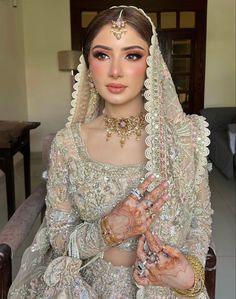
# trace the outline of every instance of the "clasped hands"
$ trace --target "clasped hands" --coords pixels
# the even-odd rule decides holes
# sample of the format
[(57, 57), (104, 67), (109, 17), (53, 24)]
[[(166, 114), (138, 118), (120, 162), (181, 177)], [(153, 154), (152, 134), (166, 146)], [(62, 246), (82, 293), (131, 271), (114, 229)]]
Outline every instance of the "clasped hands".
[(192, 268), (185, 257), (177, 248), (167, 245), (149, 231), (147, 231), (144, 235), (140, 237), (137, 250), (137, 257), (133, 274), (133, 276), (137, 284), (145, 286), (151, 285), (154, 286), (160, 286), (183, 290), (187, 289), (191, 289), (194, 284), (194, 273)]
[(137, 188), (132, 191), (130, 195), (113, 209), (105, 218), (104, 231), (105, 233), (104, 238), (114, 243), (110, 245), (116, 245), (129, 238), (142, 235), (139, 240), (137, 251), (137, 258), (133, 274), (135, 281), (140, 285), (166, 286), (171, 288), (182, 289), (187, 289), (192, 287), (194, 283), (194, 274), (192, 269), (184, 255), (176, 248), (166, 245), (148, 230), (155, 217), (159, 212), (161, 208), (168, 198), (167, 188), (169, 183), (164, 182), (154, 188), (151, 192), (147, 192), (148, 186), (154, 181), (155, 177), (151, 175), (142, 182)]

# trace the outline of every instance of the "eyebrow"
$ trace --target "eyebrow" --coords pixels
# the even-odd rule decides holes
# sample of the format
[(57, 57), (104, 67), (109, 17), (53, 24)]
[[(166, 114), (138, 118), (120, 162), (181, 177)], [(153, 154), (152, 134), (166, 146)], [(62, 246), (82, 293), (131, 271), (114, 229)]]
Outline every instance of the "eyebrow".
[[(135, 49), (138, 49), (136, 48), (143, 50), (144, 50), (144, 48), (140, 46), (136, 45), (132, 45), (134, 46), (130, 46), (122, 48), (121, 50), (124, 51)], [(93, 47), (92, 50), (96, 49), (97, 48), (103, 48), (101, 49), (112, 51), (113, 49), (109, 47), (102, 45), (97, 45)]]

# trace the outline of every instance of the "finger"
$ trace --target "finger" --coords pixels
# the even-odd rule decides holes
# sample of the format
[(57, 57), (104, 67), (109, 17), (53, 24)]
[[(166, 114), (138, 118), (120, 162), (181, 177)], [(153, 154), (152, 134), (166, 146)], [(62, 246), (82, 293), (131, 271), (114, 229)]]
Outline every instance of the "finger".
[(159, 261), (157, 263), (151, 262), (153, 263), (147, 263), (145, 266), (147, 270), (151, 273), (153, 273), (154, 269), (157, 273), (158, 270), (155, 268), (157, 268), (157, 264)]
[(143, 276), (142, 278), (140, 275), (140, 273), (136, 268), (133, 273), (133, 277), (134, 279), (137, 283), (137, 284), (145, 286), (149, 285), (149, 279), (148, 281), (147, 277)]
[(171, 258), (175, 258), (180, 256), (181, 254), (179, 250), (177, 248), (164, 244), (162, 247), (161, 252), (163, 252), (163, 253)]
[(151, 211), (155, 213), (159, 212), (161, 208), (165, 203), (168, 200), (169, 196), (166, 192), (164, 195), (162, 195), (160, 199), (155, 203), (154, 204), (152, 208), (151, 207)]
[(150, 215), (146, 215), (146, 221), (144, 225), (144, 228), (143, 233), (147, 233), (146, 232), (152, 223), (155, 217), (154, 218), (155, 214), (151, 214), (153, 215), (148, 216)]
[[(168, 245), (164, 242), (159, 239), (157, 235), (154, 236), (149, 230), (145, 233), (145, 234), (149, 247), (152, 251), (151, 246), (152, 246), (150, 242), (154, 242), (157, 246), (159, 248), (159, 252), (163, 252), (163, 253), (168, 255), (170, 257), (179, 257), (180, 253), (180, 251), (176, 248)], [(161, 256), (160, 257), (161, 259)]]
[(151, 251), (157, 253), (159, 253), (161, 251), (162, 247), (159, 247), (159, 245), (157, 241), (158, 240), (157, 236), (154, 236), (148, 229), (147, 232), (145, 234), (146, 239), (148, 243), (148, 245)]
[(167, 192), (168, 185), (167, 181), (164, 181), (156, 187), (149, 193), (148, 198), (150, 197), (151, 200), (151, 197), (154, 201), (158, 199), (158, 198), (162, 193), (166, 191)]
[(149, 175), (143, 182), (138, 185), (138, 188), (141, 193), (144, 194), (150, 184), (154, 181), (155, 177), (154, 175)]
[(140, 237), (138, 242), (137, 249), (137, 257), (142, 261), (144, 261), (146, 258), (145, 254), (144, 249), (145, 236), (141, 236), (143, 237)]

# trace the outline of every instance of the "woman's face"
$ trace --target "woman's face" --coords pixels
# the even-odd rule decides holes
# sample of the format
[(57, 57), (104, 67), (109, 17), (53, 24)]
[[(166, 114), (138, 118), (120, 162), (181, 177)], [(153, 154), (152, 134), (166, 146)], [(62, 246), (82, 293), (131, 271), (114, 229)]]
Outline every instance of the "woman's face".
[(111, 31), (111, 25), (107, 25), (102, 28), (92, 42), (89, 57), (89, 68), (97, 91), (106, 102), (115, 105), (122, 104), (126, 104), (129, 102), (142, 99), (141, 92), (146, 73), (146, 61), (149, 51), (148, 45), (132, 27), (126, 24), (127, 32), (123, 34), (119, 40), (115, 37)]

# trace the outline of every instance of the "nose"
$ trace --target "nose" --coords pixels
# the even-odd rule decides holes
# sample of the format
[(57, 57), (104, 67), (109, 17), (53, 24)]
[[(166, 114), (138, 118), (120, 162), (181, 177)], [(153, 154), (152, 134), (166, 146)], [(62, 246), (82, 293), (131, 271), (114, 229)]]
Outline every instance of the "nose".
[(123, 76), (122, 64), (119, 58), (113, 58), (111, 62), (109, 73), (109, 76), (115, 79), (116, 79)]

